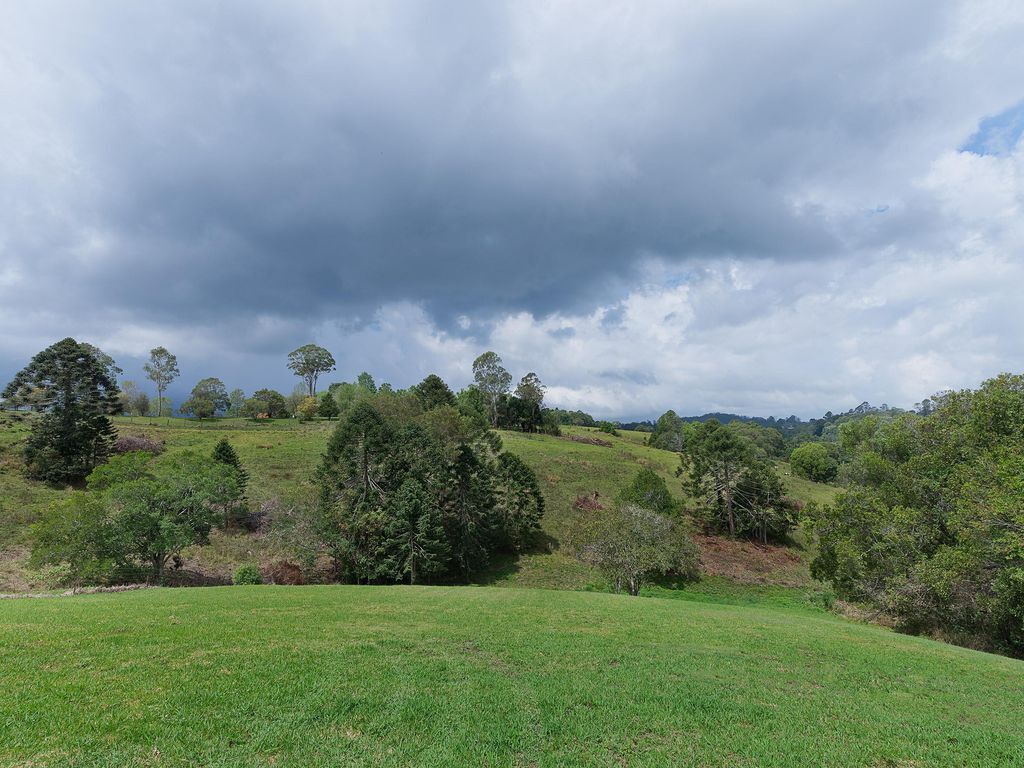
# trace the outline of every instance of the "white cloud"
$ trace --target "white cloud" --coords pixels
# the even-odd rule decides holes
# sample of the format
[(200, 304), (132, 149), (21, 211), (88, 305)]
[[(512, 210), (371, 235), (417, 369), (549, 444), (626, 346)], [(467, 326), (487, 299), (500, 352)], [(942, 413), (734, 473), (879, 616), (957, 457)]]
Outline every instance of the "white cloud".
[(461, 386), (477, 353), (493, 347), (518, 376), (533, 369), (548, 383), (550, 400), (610, 416), (652, 416), (667, 408), (811, 415), (870, 399), (905, 405), (940, 388), (970, 385), (1003, 369), (1022, 369), (1020, 289), (1024, 275), (1024, 150), (1019, 144), (988, 156), (957, 151), (987, 116), (1004, 114), (1024, 97), (1016, 72), (1024, 71), (1024, 5), (1011, 1), (826, 3), (526, 2), (458, 5), (459, 25), (404, 3), (321, 3), (288, 10), (271, 3), (69, 5), (41, 0), (13, 7), (0, 31), (0, 320), (0, 378), (11, 374), (34, 352), (66, 334), (88, 339), (125, 359), (131, 376), (148, 348), (162, 343), (180, 355), (186, 380), (214, 374), (242, 387), (289, 386), (283, 355), (311, 337), (333, 349), (342, 379), (366, 369), (401, 387), (433, 371)]

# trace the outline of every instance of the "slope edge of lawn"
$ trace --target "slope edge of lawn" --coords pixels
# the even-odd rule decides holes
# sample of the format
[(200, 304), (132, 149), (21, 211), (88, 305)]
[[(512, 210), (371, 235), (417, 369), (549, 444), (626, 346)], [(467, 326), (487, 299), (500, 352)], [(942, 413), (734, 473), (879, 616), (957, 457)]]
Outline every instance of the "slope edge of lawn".
[(157, 589), (118, 594), (0, 602), (0, 690), (0, 763), (50, 766), (395, 764), (680, 765), (1015, 765), (1024, 751), (1024, 669), (1020, 662), (803, 611), (575, 592), (461, 587), (263, 586), (181, 590)]

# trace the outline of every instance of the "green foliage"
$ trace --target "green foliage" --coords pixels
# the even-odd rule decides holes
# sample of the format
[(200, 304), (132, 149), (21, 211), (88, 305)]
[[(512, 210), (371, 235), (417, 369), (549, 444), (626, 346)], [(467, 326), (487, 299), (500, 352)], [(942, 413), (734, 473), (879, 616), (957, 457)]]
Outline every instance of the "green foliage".
[(540, 531), (540, 522), (546, 506), (535, 473), (523, 460), (514, 454), (504, 451), (498, 457), (494, 473), (494, 488), (495, 508), (499, 518), (498, 527), (503, 535), (505, 548), (516, 553), (523, 551)]
[(458, 410), (481, 428), (487, 428), (491, 426), (488, 402), (483, 392), (474, 386), (459, 391), (456, 397)]
[(642, 584), (657, 575), (674, 574), (684, 579), (696, 579), (698, 571), (698, 550), (680, 520), (675, 520), (633, 504), (622, 504), (609, 509), (594, 510), (580, 517), (571, 537), (572, 547), (577, 557), (602, 572), (612, 585), (614, 593), (626, 588), (630, 595), (638, 595)]
[(358, 581), (417, 581), (447, 573), (464, 577), (484, 566), (493, 552), (501, 548), (512, 551), (523, 546), (535, 530), (544, 505), (536, 479), (529, 467), (513, 457), (491, 458), (495, 442), (448, 405), (421, 414), (416, 396), (379, 392), (371, 401), (358, 402), (339, 424), (331, 438), (318, 474), (321, 490), (319, 519), (324, 546), (334, 559), (340, 576)]
[(473, 363), (473, 370), (475, 386), (482, 394), (487, 404), (492, 426), (498, 426), (499, 406), (501, 397), (507, 393), (512, 380), (512, 375), (503, 367), (501, 358), (492, 351), (488, 351), (476, 358)]
[(32, 477), (56, 484), (64, 484), (80, 480), (110, 455), (116, 434), (108, 416), (119, 411), (118, 388), (110, 373), (113, 362), (98, 356), (95, 347), (67, 338), (38, 353), (26, 367), (19, 372), (3, 391), (3, 397), (9, 402), (18, 403), (27, 401), (46, 412), (34, 422), (24, 452), (28, 472)]
[(436, 374), (430, 374), (412, 389), (414, 393), (420, 401), (422, 408), (426, 411), (445, 406), (452, 407), (456, 406), (456, 397), (446, 383)]
[(512, 400), (516, 402), (518, 428), (525, 432), (533, 432), (538, 431), (542, 424), (543, 419), (542, 414), (545, 387), (535, 372), (528, 372), (520, 381), (515, 391), (515, 396)]
[(196, 454), (182, 453), (152, 470), (142, 465), (142, 454), (127, 454), (114, 460), (98, 474), (89, 478), (89, 491), (74, 494), (68, 502), (56, 505), (36, 526), (33, 560), (38, 565), (69, 564), (74, 578), (80, 582), (109, 580), (146, 567), (151, 581), (158, 582), (169, 559), (187, 546), (205, 543), (219, 516), (216, 509), (238, 495), (238, 485), (232, 468)]
[[(357, 377), (355, 384), (357, 387), (368, 393), (373, 394), (377, 393), (378, 389), (375, 382), (374, 377), (369, 373), (363, 370)], [(386, 382), (381, 388), (388, 388)]]
[(573, 411), (569, 411), (558, 408), (549, 408), (544, 410), (550, 414), (555, 423), (560, 425), (594, 427), (596, 426), (596, 422), (591, 415), (579, 410)]
[(332, 420), (340, 415), (341, 410), (336, 400), (332, 394), (328, 392), (323, 394), (319, 399), (317, 414), (325, 419)]
[(199, 419), (212, 418), (219, 413), (226, 411), (230, 403), (229, 397), (224, 383), (220, 379), (213, 377), (209, 377), (201, 380), (193, 387), (190, 399), (182, 403), (179, 409), (182, 413)]
[(254, 564), (243, 564), (236, 569), (232, 576), (232, 583), (239, 586), (246, 585), (259, 585), (263, 583), (263, 578), (260, 570), (258, 566)]
[(677, 452), (683, 450), (683, 422), (672, 409), (660, 416), (655, 424), (654, 429), (648, 439), (648, 444), (654, 447)]
[(164, 395), (150, 400), (149, 407), (145, 415), (158, 418), (162, 415), (169, 415), (173, 413), (174, 409), (172, 400)]
[(608, 421), (599, 421), (597, 425), (598, 431), (614, 436), (619, 436), (617, 425)]
[(270, 389), (261, 389), (254, 392), (253, 397), (247, 400), (242, 410), (242, 415), (248, 418), (255, 419), (261, 414), (267, 414), (268, 418), (277, 419), (289, 417), (287, 401), (281, 393)]
[(772, 463), (759, 455), (755, 446), (737, 430), (711, 419), (689, 425), (684, 432), (684, 448), (681, 458), (680, 474), (684, 476), (684, 486), (694, 498), (702, 502), (704, 511), (715, 526), (728, 532), (730, 536), (742, 535), (755, 536), (764, 542), (782, 537), (794, 524), (793, 506), (785, 495), (784, 486)]
[(135, 382), (130, 380), (126, 380), (121, 383), (121, 391), (119, 396), (120, 412), (130, 416), (144, 416), (148, 411), (150, 406), (148, 394), (140, 390)]
[[(163, 415), (164, 400), (163, 395), (167, 388), (180, 374), (178, 367), (176, 356), (172, 354), (164, 347), (158, 346), (150, 351), (150, 360), (144, 366), (144, 370), (148, 379), (153, 381), (157, 389), (157, 417)], [(166, 413), (171, 414), (169, 408)]]
[(308, 396), (316, 395), (316, 384), (321, 374), (335, 370), (335, 361), (329, 351), (322, 347), (312, 344), (307, 344), (289, 353), (287, 366), (297, 376), (303, 379), (307, 386)]
[(905, 413), (890, 421), (843, 428), (844, 447), (854, 456), (844, 471), (851, 487), (815, 515), (820, 554), (811, 565), (816, 576), (830, 581), (843, 598), (867, 601), (894, 615), (909, 632), (939, 632), (955, 640), (1024, 655), (1024, 499), (1024, 377), (1004, 375), (984, 383), (981, 388), (937, 395), (927, 418)]
[(808, 442), (799, 446), (792, 451), (789, 461), (793, 471), (800, 476), (818, 482), (826, 483), (835, 479), (838, 469), (838, 463), (830, 454), (828, 447), (824, 444), (819, 442)]
[(242, 411), (245, 405), (246, 399), (243, 390), (236, 388), (229, 393), (229, 402), (226, 414), (230, 417), (238, 417), (243, 415)]
[(134, 451), (112, 457), (106, 464), (101, 465), (91, 472), (87, 479), (87, 489), (95, 492), (104, 491), (116, 485), (135, 481), (152, 477), (151, 467), (152, 457), (150, 453), (142, 451)]
[(315, 397), (309, 396), (302, 399), (297, 405), (296, 412), (299, 418), (304, 421), (309, 421), (316, 417), (320, 408), (320, 401)]
[(782, 435), (777, 429), (763, 426), (748, 420), (733, 420), (725, 426), (734, 431), (751, 445), (757, 456), (766, 459), (778, 459), (785, 458), (788, 452), (785, 440)]
[(111, 524), (106, 502), (101, 494), (75, 491), (67, 498), (53, 504), (33, 527), (33, 547), (31, 563), (34, 568), (61, 566), (63, 570), (61, 582), (76, 586), (84, 584), (106, 584), (132, 572), (124, 568), (123, 560), (117, 557), (118, 533)]
[(449, 556), (449, 549), (440, 511), (433, 503), (424, 486), (412, 476), (403, 481), (389, 503), (382, 520), (382, 533), (377, 552), (379, 560), (378, 568), (383, 577), (415, 584), (445, 570)]
[(666, 482), (659, 474), (649, 467), (645, 467), (639, 470), (631, 482), (621, 489), (615, 500), (618, 505), (632, 505), (651, 510), (665, 516), (677, 516), (680, 508), (679, 502), (673, 498)]
[[(316, 522), (316, 515), (307, 508), (316, 488), (310, 477), (335, 425), (321, 420), (302, 424), (296, 418), (257, 424), (240, 419), (222, 419), (201, 425), (191, 419), (167, 418), (156, 424), (143, 424), (116, 416), (113, 421), (122, 436), (143, 435), (163, 445), (165, 451), (153, 461), (155, 467), (183, 451), (195, 450), (209, 456), (219, 439), (228, 438), (250, 475), (247, 493), (250, 510), (266, 509), (268, 523), (260, 537), (213, 536), (209, 547), (192, 547), (181, 554), (191, 567), (229, 579), (233, 568), (257, 555), (267, 560), (287, 555), (311, 569), (314, 561), (324, 563), (324, 540), (304, 531)], [(644, 445), (644, 434), (620, 430), (620, 436), (599, 435), (614, 446), (609, 448), (522, 432), (503, 432), (488, 452), (494, 457), (504, 449), (522, 458), (534, 471), (545, 500), (544, 536), (536, 538), (537, 547), (515, 556), (492, 550), (487, 570), (475, 570), (470, 578), (503, 585), (577, 589), (596, 583), (600, 576), (568, 554), (564, 543), (579, 512), (573, 505), (578, 496), (599, 492), (601, 502), (608, 505), (645, 465), (669, 481), (670, 490), (680, 503), (692, 505), (673, 475), (679, 464), (678, 455)], [(21, 450), (36, 415), (0, 411), (0, 541), (29, 545), (30, 526), (51, 502), (68, 493), (28, 480), (21, 471)], [(455, 419), (436, 432), (427, 420), (445, 411), (439, 409), (410, 417), (443, 444), (450, 460), (449, 445), (495, 439), (496, 433), (463, 429)], [(16, 553), (0, 564), (0, 591), (21, 591), (34, 579), (23, 556)], [(804, 501), (830, 502), (836, 488), (820, 485), (784, 472), (787, 494)], [(809, 578), (801, 561), (795, 559), (783, 581), (795, 584)], [(584, 428), (564, 427), (565, 435), (591, 437), (599, 433)], [(286, 543), (278, 539), (286, 518), (295, 523)], [(562, 542), (562, 548), (547, 552), (547, 543)]]
[(232, 468), (234, 472), (240, 493), (244, 493), (247, 486), (249, 477), (247, 472), (243, 467), (236, 451), (227, 438), (221, 438), (213, 449), (212, 458), (215, 462), (226, 465)]

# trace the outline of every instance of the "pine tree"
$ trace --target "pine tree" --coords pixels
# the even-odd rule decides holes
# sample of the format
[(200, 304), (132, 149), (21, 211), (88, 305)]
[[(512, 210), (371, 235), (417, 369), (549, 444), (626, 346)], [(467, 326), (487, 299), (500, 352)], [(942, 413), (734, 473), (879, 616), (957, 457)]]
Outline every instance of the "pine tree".
[(414, 478), (406, 478), (384, 511), (385, 519), (382, 528), (382, 538), (379, 550), (381, 576), (398, 581), (408, 578), (410, 584), (415, 584), (432, 575), (443, 571), (447, 565), (449, 549), (439, 510), (433, 504), (423, 485)]
[(226, 438), (222, 438), (215, 447), (212, 453), (212, 457), (215, 462), (232, 468), (237, 490), (225, 498), (224, 505), (224, 524), (227, 528), (234, 518), (242, 518), (246, 510), (246, 498), (245, 493), (248, 481), (248, 474), (242, 465), (236, 451)]
[(214, 449), (212, 455), (213, 460), (220, 463), (228, 465), (234, 468), (240, 491), (243, 495), (247, 486), (249, 475), (242, 465), (236, 451), (226, 438), (222, 438), (217, 444)]
[(450, 477), (445, 504), (445, 523), (451, 548), (453, 563), (464, 578), (487, 564), (498, 526), (491, 474), (488, 468), (468, 445), (460, 445), (450, 468)]
[(119, 411), (118, 387), (111, 373), (113, 362), (93, 346), (65, 338), (37, 354), (25, 369), (19, 372), (3, 391), (3, 397), (12, 403), (26, 402), (45, 413), (35, 422), (25, 449), (26, 462), (31, 476), (54, 483), (67, 483), (81, 480), (110, 455), (116, 432), (108, 416)]
[(544, 500), (535, 473), (522, 459), (508, 451), (499, 455), (495, 471), (495, 508), (502, 538), (506, 547), (513, 552), (521, 552), (540, 529), (540, 521), (544, 512)]
[(321, 396), (318, 408), (318, 415), (329, 420), (330, 420), (340, 415), (340, 408), (332, 393), (328, 392)]

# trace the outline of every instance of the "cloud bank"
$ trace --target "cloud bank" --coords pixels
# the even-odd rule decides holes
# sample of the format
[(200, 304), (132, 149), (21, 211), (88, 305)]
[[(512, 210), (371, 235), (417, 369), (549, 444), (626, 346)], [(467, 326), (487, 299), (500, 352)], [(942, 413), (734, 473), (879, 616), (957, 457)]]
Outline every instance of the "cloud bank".
[(7, 7), (0, 22), (0, 343), (0, 379), (10, 377), (34, 352), (66, 334), (95, 342), (119, 359), (134, 379), (147, 349), (161, 343), (179, 355), (187, 384), (209, 374), (246, 389), (290, 386), (284, 355), (312, 338), (332, 349), (345, 379), (364, 369), (403, 387), (433, 370), (462, 385), (474, 355), (493, 347), (518, 375), (535, 369), (550, 386), (549, 400), (606, 416), (645, 417), (671, 407), (686, 413), (715, 409), (804, 417), (870, 400), (905, 406), (938, 389), (971, 385), (1002, 370), (1022, 370), (1022, 249), (1024, 86), (1012, 73), (1024, 71), (1024, 10), (1013, 2), (723, 3), (306, 3), (297, 8), (259, 2), (70, 4), (44, 1)]

